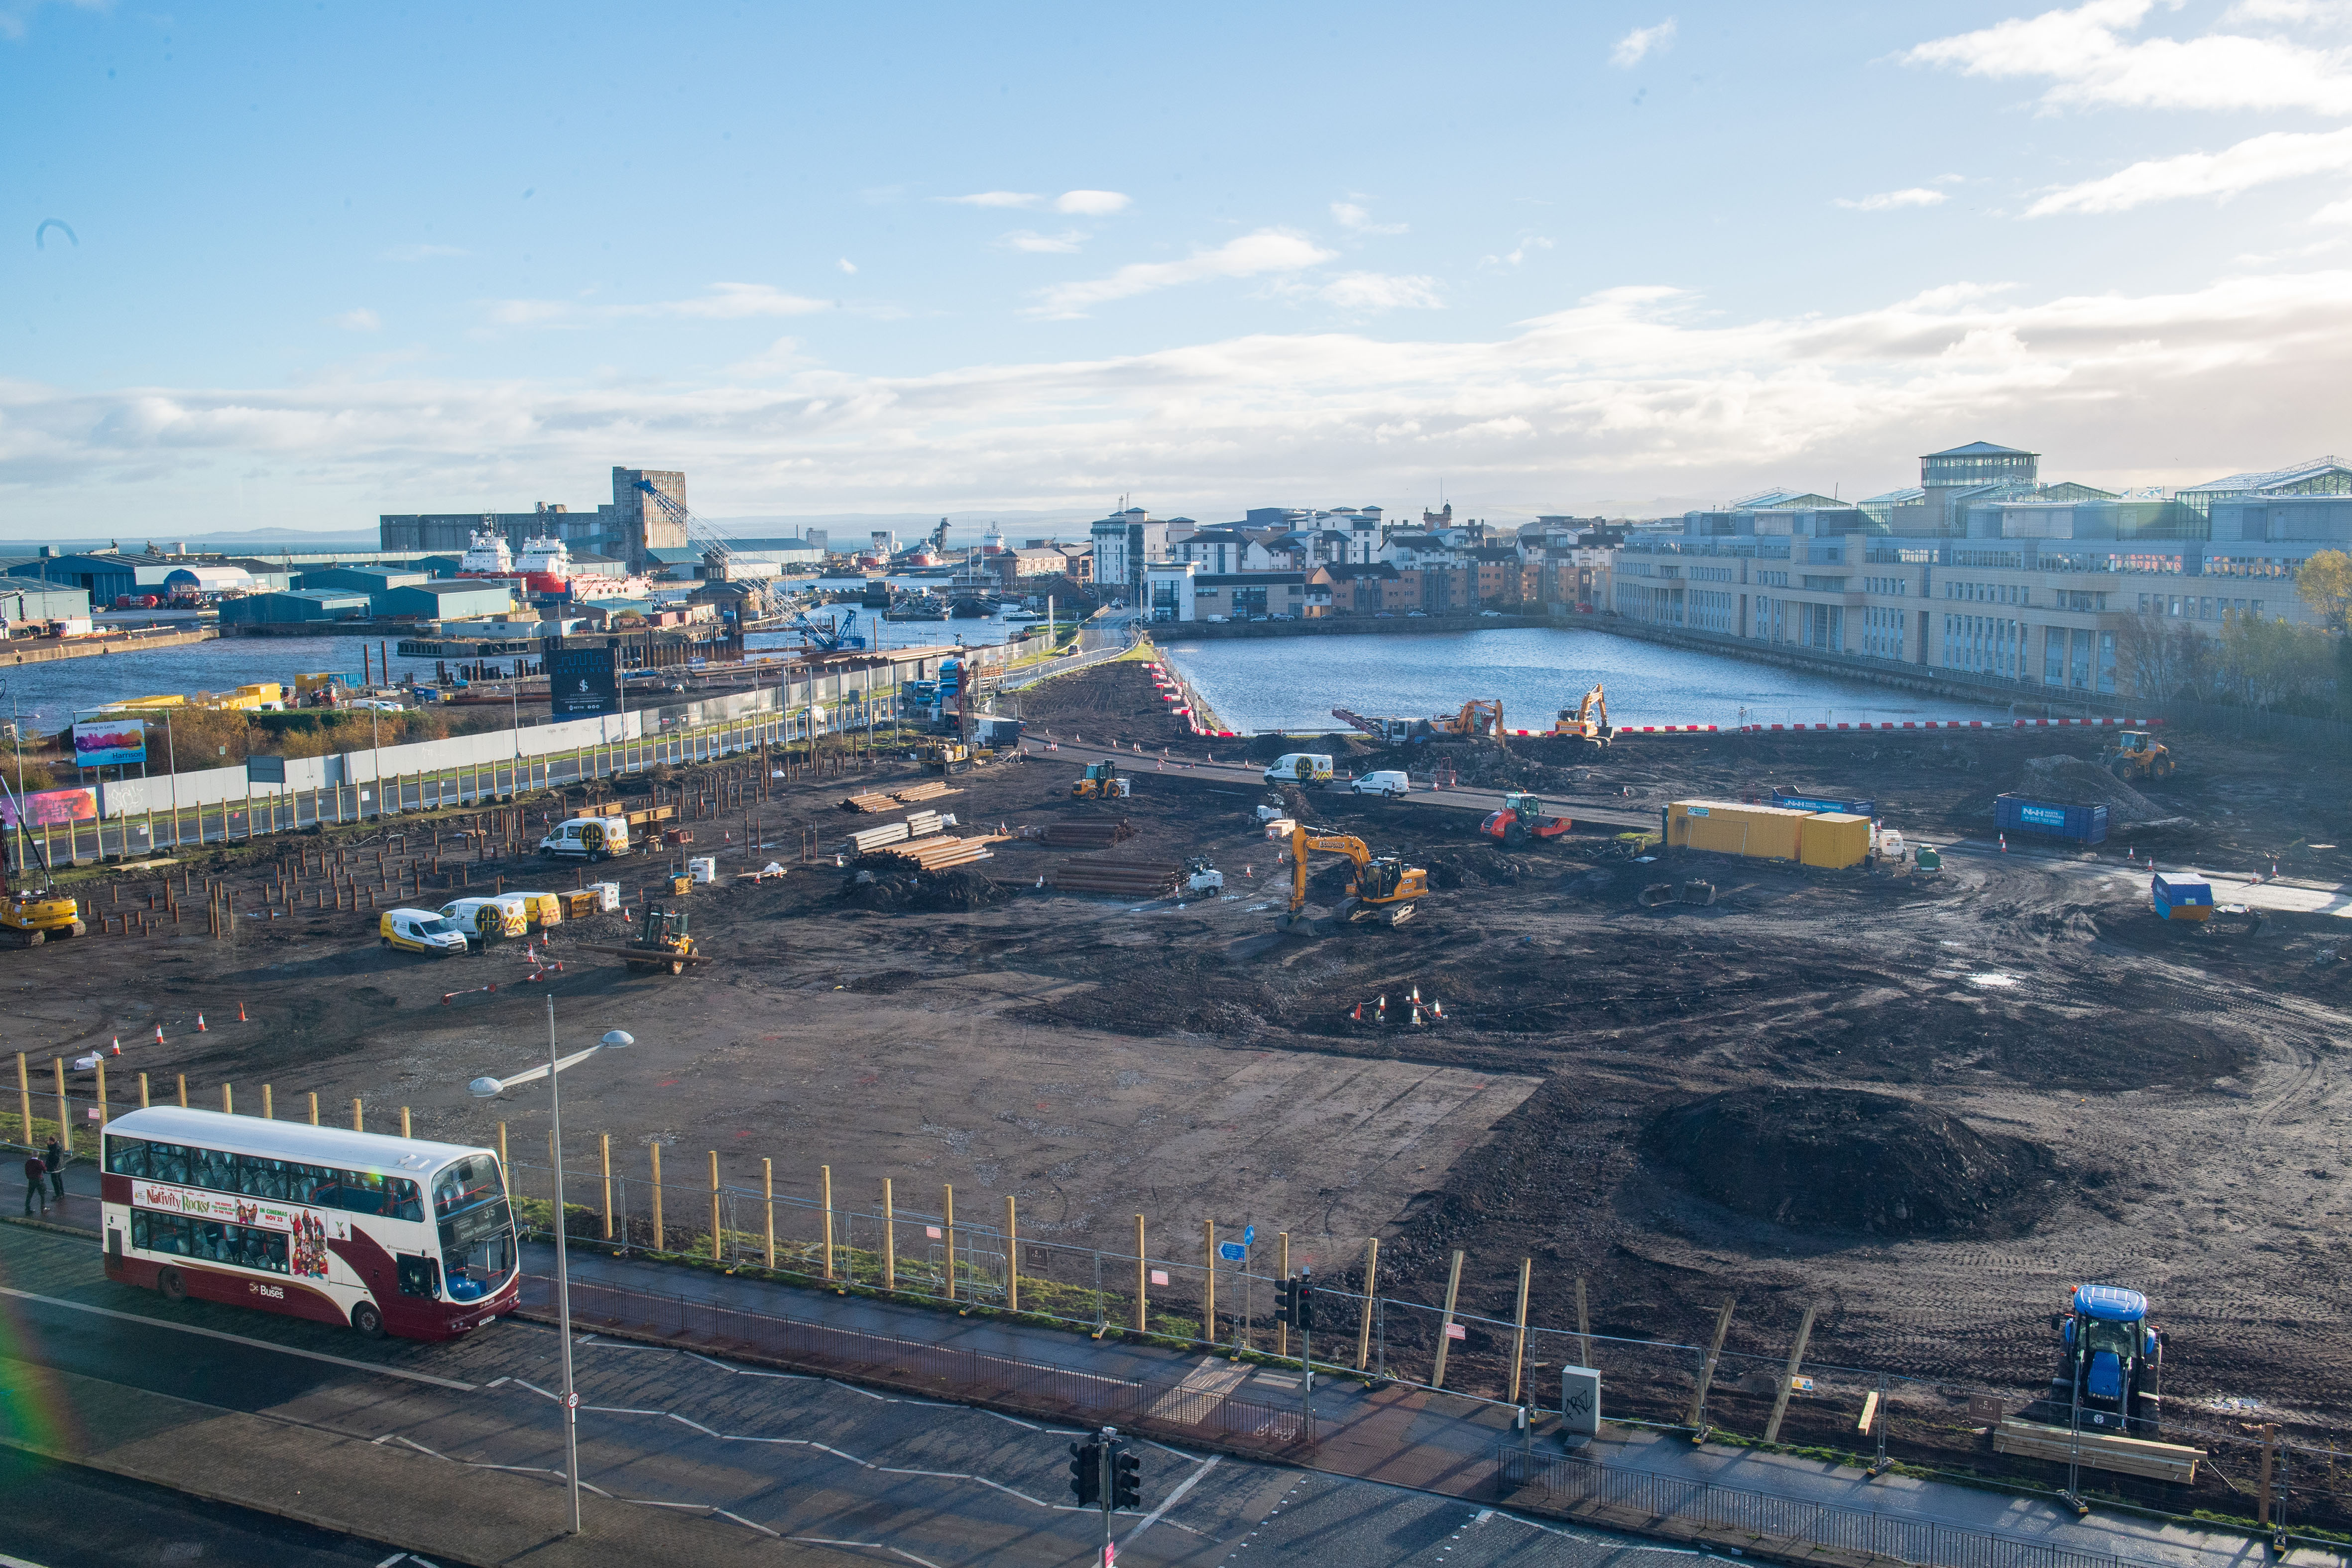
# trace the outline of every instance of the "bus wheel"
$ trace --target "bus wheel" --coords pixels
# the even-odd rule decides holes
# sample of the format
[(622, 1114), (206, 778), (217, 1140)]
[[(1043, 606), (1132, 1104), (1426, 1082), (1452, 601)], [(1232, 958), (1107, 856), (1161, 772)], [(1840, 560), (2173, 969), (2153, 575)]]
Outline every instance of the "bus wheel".
[(157, 1277), (157, 1289), (165, 1299), (175, 1302), (185, 1301), (187, 1294), (184, 1279), (179, 1270), (167, 1267), (160, 1270)]
[(367, 1338), (374, 1339), (383, 1337), (384, 1330), (382, 1313), (373, 1302), (362, 1301), (354, 1306), (352, 1314), (352, 1323), (354, 1329)]

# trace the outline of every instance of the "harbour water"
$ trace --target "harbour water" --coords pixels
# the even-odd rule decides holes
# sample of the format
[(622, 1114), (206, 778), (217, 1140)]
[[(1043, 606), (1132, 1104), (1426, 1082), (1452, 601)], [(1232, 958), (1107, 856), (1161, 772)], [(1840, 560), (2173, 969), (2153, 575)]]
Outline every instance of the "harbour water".
[(1840, 681), (1583, 629), (1515, 628), (1421, 634), (1377, 633), (1167, 643), (1163, 650), (1226, 727), (1241, 731), (1326, 730), (1342, 727), (1330, 711), (1340, 706), (1366, 715), (1428, 716), (1456, 711), (1470, 698), (1501, 698), (1507, 728), (1549, 729), (1559, 709), (1575, 705), (1595, 682), (1604, 685), (1612, 720), (1617, 725), (1885, 722), (2006, 717), (2006, 710), (1860, 682)]

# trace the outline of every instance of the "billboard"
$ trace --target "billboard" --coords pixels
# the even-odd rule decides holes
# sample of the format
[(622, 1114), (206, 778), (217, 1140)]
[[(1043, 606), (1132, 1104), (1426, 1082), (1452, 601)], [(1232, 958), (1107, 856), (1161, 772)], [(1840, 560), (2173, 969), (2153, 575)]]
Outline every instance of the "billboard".
[(246, 764), (248, 785), (260, 784), (271, 784), (283, 785), (287, 783), (286, 759), (284, 756), (254, 754), (247, 757)]
[(141, 717), (118, 716), (75, 723), (73, 730), (77, 767), (86, 768), (143, 765), (145, 758), (144, 722)]
[(544, 660), (550, 684), (551, 717), (553, 721), (604, 716), (621, 711), (615, 673), (615, 654), (612, 646), (565, 647), (558, 638), (544, 640)]
[[(88, 789), (64, 789), (28, 793), (20, 798), (26, 809), (24, 825), (37, 827), (57, 826), (96, 821), (98, 814), (95, 791)], [(0, 824), (14, 828), (19, 825), (16, 799), (0, 799)]]

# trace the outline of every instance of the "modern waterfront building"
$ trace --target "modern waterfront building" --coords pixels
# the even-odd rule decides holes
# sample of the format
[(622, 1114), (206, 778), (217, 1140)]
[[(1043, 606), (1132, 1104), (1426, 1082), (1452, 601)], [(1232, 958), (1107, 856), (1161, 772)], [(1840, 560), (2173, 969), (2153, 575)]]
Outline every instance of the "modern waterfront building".
[(646, 570), (649, 549), (686, 547), (688, 540), (684, 526), (638, 487), (639, 480), (648, 482), (680, 508), (687, 507), (685, 479), (682, 472), (630, 469), (616, 466), (611, 470), (613, 499), (590, 512), (573, 512), (562, 504), (541, 503), (531, 512), (382, 515), (379, 519), (380, 543), (386, 553), (418, 555), (435, 552), (462, 554), (476, 533), (486, 529), (502, 536), (518, 554), (531, 538), (554, 537), (578, 550), (615, 557), (626, 562), (632, 573)]
[(1092, 523), (1089, 529), (1095, 583), (1105, 597), (1120, 597), (1131, 606), (1145, 603), (1147, 569), (1153, 563), (1171, 559), (1170, 535), (1171, 520), (1153, 519), (1144, 508), (1132, 507)]
[(2037, 454), (1982, 442), (1922, 457), (1922, 486), (1843, 507), (1816, 497), (1759, 497), (1746, 506), (1685, 514), (1679, 534), (1643, 530), (1628, 539), (1615, 562), (1611, 607), (1631, 620), (2047, 688), (2111, 695), (2133, 695), (2119, 643), (2141, 616), (2217, 632), (2229, 613), (2311, 621), (2292, 580), (2299, 564), (2320, 550), (2352, 549), (2352, 465), (2331, 457), (2160, 495), (2039, 483)]

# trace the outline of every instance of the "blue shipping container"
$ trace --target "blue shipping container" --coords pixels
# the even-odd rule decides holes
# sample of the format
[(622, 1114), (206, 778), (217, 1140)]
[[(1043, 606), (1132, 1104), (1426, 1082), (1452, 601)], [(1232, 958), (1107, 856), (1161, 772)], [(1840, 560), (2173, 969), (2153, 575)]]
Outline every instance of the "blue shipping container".
[(2074, 805), (2037, 800), (2011, 793), (1996, 797), (1997, 826), (2003, 832), (2027, 833), (2087, 844), (2103, 843), (2107, 838), (2108, 809), (2103, 805)]
[(2154, 874), (2151, 879), (2151, 897), (2153, 909), (2162, 919), (2202, 920), (2210, 918), (2214, 909), (2213, 893), (2210, 882), (2193, 872)]
[(1874, 800), (1841, 799), (1800, 794), (1776, 786), (1771, 792), (1770, 804), (1776, 807), (1822, 813), (1842, 813), (1875, 819), (1877, 815)]

